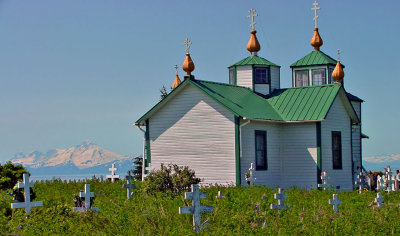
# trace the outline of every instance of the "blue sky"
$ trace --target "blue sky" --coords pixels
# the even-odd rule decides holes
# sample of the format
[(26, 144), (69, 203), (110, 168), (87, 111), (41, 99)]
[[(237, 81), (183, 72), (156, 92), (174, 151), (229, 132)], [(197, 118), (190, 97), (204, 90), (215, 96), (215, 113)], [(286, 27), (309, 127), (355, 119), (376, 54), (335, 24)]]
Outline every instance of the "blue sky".
[[(4, 1), (0, 2), (0, 160), (10, 159), (16, 152), (45, 151), (55, 148), (68, 148), (86, 140), (90, 140), (109, 150), (125, 155), (141, 154), (142, 134), (132, 123), (159, 101), (159, 89), (162, 85), (171, 86), (175, 73), (174, 64), (181, 66), (185, 55), (183, 41), (188, 36), (192, 42), (191, 55), (197, 68), (193, 73), (198, 79), (227, 82), (229, 77), (226, 67), (248, 56), (245, 46), (249, 38), (250, 22), (247, 17), (249, 8), (255, 8), (259, 15), (256, 19), (256, 31), (262, 48), (259, 55), (281, 66), (281, 87), (291, 87), (290, 64), (301, 58), (313, 49), (309, 44), (314, 28), (312, 5), (313, 0), (274, 1), (270, 0), (230, 1), (207, 0), (199, 1), (188, 0), (154, 1), (64, 0)], [(364, 156), (400, 154), (400, 146), (397, 141), (400, 129), (399, 118), (400, 85), (398, 56), (400, 52), (399, 40), (400, 2), (396, 0), (387, 1), (383, 4), (375, 1), (320, 0), (319, 27), (324, 43), (321, 50), (335, 58), (337, 48), (341, 49), (342, 62), (345, 66), (345, 89), (365, 100), (362, 111), (363, 129), (371, 138), (363, 142)]]

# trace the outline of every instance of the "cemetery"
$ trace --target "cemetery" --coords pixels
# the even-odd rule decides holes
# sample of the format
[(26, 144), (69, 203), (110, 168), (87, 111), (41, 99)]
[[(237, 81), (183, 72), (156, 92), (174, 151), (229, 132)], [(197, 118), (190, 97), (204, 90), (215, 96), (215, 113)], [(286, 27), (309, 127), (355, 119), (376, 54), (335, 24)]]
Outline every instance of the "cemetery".
[[(360, 175), (354, 186), (354, 191), (335, 190), (329, 186), (329, 173), (321, 172), (322, 185), (317, 189), (306, 190), (294, 187), (287, 189), (266, 187), (258, 184), (256, 177), (251, 173), (251, 184), (244, 186), (203, 186), (193, 183), (190, 190), (181, 192), (177, 195), (171, 195), (167, 191), (150, 194), (143, 190), (143, 181), (132, 182), (133, 177), (129, 171), (123, 178), (103, 180), (99, 178), (77, 181), (50, 180), (46, 181), (30, 182), (28, 173), (23, 175), (23, 180), (17, 183), (15, 188), (24, 189), (25, 202), (15, 202), (10, 194), (10, 190), (1, 190), (0, 211), (0, 229), (7, 234), (29, 235), (47, 232), (54, 234), (117, 234), (137, 234), (144, 235), (153, 234), (194, 235), (198, 233), (209, 234), (300, 234), (318, 234), (333, 233), (337, 234), (374, 233), (396, 234), (400, 233), (399, 221), (400, 217), (400, 193), (394, 188), (395, 182), (389, 166), (381, 179), (383, 183), (377, 182), (378, 191), (370, 191), (368, 177)], [(112, 175), (117, 175), (118, 169), (111, 167)], [(35, 199), (30, 199), (30, 190), (35, 192)], [(78, 201), (73, 196), (79, 196)]]

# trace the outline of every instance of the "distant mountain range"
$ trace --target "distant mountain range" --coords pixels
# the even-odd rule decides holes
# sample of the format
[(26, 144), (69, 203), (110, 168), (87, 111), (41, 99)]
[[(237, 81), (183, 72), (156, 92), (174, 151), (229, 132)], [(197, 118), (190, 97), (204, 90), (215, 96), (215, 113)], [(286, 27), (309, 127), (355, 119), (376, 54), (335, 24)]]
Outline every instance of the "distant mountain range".
[(382, 155), (366, 157), (363, 158), (363, 165), (367, 170), (376, 171), (383, 171), (383, 168), (390, 166), (393, 171), (399, 169), (400, 169), (400, 154), (392, 154), (388, 155)]
[(66, 149), (58, 149), (50, 150), (45, 153), (34, 151), (28, 154), (20, 153), (15, 154), (11, 161), (15, 164), (21, 164), (29, 170), (34, 175), (66, 175), (89, 174), (106, 174), (110, 172), (108, 170), (113, 162), (118, 169), (117, 174), (124, 176), (128, 170), (133, 169), (132, 158), (120, 155), (104, 149), (93, 143), (88, 141), (87, 141), (79, 145)]

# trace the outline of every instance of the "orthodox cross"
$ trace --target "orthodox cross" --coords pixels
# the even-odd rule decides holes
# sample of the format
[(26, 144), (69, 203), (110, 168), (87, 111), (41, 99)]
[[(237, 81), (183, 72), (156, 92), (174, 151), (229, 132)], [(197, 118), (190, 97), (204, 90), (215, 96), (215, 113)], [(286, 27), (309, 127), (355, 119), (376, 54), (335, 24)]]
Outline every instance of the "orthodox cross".
[(112, 167), (108, 169), (110, 170), (108, 171), (111, 171), (111, 175), (107, 175), (106, 177), (111, 179), (111, 182), (114, 183), (114, 181), (119, 179), (120, 176), (119, 175), (115, 175), (115, 170), (116, 172), (117, 168), (115, 168), (115, 164), (112, 164)]
[(131, 183), (131, 181), (133, 178), (133, 176), (132, 176), (130, 171), (128, 171), (126, 177), (125, 176), (127, 183), (128, 184), (123, 184), (123, 186), (122, 187), (127, 189), (127, 199), (131, 199), (129, 198), (134, 194), (131, 191), (131, 189), (136, 187), (135, 184)]
[(359, 194), (363, 193), (362, 192), (362, 190), (366, 185), (365, 177), (363, 173), (364, 172), (360, 172), (358, 176), (357, 177), (357, 181), (355, 183), (357, 187), (358, 185), (359, 189)]
[(15, 203), (11, 203), (11, 207), (12, 209), (19, 208), (25, 208), (26, 215), (27, 213), (28, 215), (31, 211), (31, 208), (34, 207), (44, 206), (42, 201), (31, 202), (30, 197), (30, 188), (34, 186), (33, 185), (30, 181), (29, 183), (29, 175), (25, 173), (24, 175), (23, 173), (23, 182), (18, 182), (17, 185), (18, 188), (23, 188), (24, 190), (24, 195), (25, 201), (23, 202)]
[(337, 194), (333, 194), (333, 199), (329, 199), (329, 204), (333, 205), (333, 210), (336, 212), (338, 212), (338, 205), (342, 203), (341, 200), (338, 199), (338, 195)]
[(254, 27), (256, 23), (254, 17), (258, 16), (258, 14), (257, 14), (255, 9), (251, 8), (249, 11), (249, 13), (250, 13), (247, 17), (251, 18), (251, 22), (250, 26), (252, 27), (252, 31), (253, 30), (256, 28)]
[(341, 59), (341, 54), (340, 49), (337, 49), (338, 61), (342, 60)]
[(84, 198), (85, 203), (85, 207), (75, 207), (73, 208), (74, 212), (83, 212), (88, 210), (89, 209), (90, 209), (95, 212), (100, 212), (100, 210), (96, 207), (92, 207), (91, 202), (91, 198), (94, 198), (94, 192), (90, 192), (90, 184), (85, 184), (84, 188), (84, 192), (79, 192), (79, 197)]
[(280, 210), (285, 208), (286, 209), (290, 208), (290, 206), (286, 205), (284, 205), (284, 200), (287, 199), (287, 195), (283, 193), (283, 191), (280, 187), (277, 194), (274, 194), (274, 198), (278, 200), (278, 204), (271, 204), (270, 207), (271, 209), (275, 209)]
[(187, 38), (186, 38), (183, 44), (185, 45), (186, 49), (186, 54), (189, 54), (190, 45), (193, 43)]
[(246, 177), (246, 181), (248, 181), (250, 186), (253, 186), (256, 179), (254, 175), (255, 167), (254, 169), (254, 165), (252, 162), (251, 165), (249, 169), (249, 177)]
[(317, 28), (317, 19), (319, 18), (318, 13), (317, 11), (321, 9), (320, 8), (318, 5), (319, 5), (317, 1), (318, 0), (315, 0), (314, 4), (313, 2), (314, 7), (310, 9), (313, 10), (314, 10), (315, 14), (314, 18), (313, 19), (315, 23), (315, 28)]
[(318, 184), (318, 187), (324, 189), (322, 190), (326, 190), (329, 187), (327, 183), (327, 181), (329, 178), (326, 171), (322, 172), (321, 171), (321, 176), (322, 184)]
[(193, 214), (193, 225), (196, 232), (199, 232), (202, 227), (201, 220), (201, 213), (209, 213), (213, 211), (213, 207), (211, 206), (201, 206), (200, 201), (200, 199), (202, 199), (206, 198), (206, 193), (204, 192), (199, 192), (199, 187), (196, 183), (191, 186), (191, 192), (185, 192), (185, 199), (192, 199), (192, 206), (190, 207), (179, 207), (179, 214), (189, 214), (187, 213)]
[(377, 204), (378, 208), (382, 208), (383, 206), (384, 199), (381, 194), (380, 192), (378, 193), (377, 194), (377, 198), (375, 198), (375, 203)]
[(174, 67), (176, 70), (176, 74), (178, 74), (178, 65), (175, 65)]

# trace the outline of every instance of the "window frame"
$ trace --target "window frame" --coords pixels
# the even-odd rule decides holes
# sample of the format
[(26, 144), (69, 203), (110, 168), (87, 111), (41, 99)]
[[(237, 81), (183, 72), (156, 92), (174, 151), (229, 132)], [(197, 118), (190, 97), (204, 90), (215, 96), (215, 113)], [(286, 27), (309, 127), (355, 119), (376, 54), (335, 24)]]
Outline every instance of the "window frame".
[[(309, 69), (304, 69), (300, 70), (295, 70), (294, 76), (295, 78), (294, 77), (295, 87), (297, 87), (310, 86), (310, 74)], [(303, 82), (301, 86), (298, 85), (297, 82), (297, 72), (307, 72), (307, 85), (303, 85)], [(303, 81), (304, 83), (304, 80)]]
[[(342, 156), (343, 158), (342, 151), (342, 136), (340, 131), (333, 131), (331, 132), (332, 140), (332, 169), (343, 169), (343, 161)], [(335, 137), (339, 137), (340, 147), (339, 145), (335, 145)], [(340, 149), (336, 150), (335, 147), (335, 146), (339, 146), (338, 148)], [(338, 158), (336, 155), (338, 154)], [(336, 153), (337, 151), (338, 153)], [(336, 161), (337, 160), (339, 161)]]
[[(236, 70), (236, 68), (230, 68), (229, 71), (229, 84), (236, 85), (237, 85)], [(231, 78), (231, 72), (233, 76), (232, 78)], [(231, 84), (231, 80), (232, 79), (233, 84), (232, 82)]]
[[(326, 68), (317, 68), (315, 69), (311, 69), (311, 82), (313, 86), (317, 86), (326, 84)], [(314, 82), (314, 72), (316, 72), (317, 71), (323, 71), (324, 73), (324, 77), (321, 78), (322, 83), (317, 85)]]
[[(253, 72), (254, 76), (253, 77), (254, 84), (270, 84), (270, 79), (271, 81), (270, 74), (270, 68), (268, 67), (254, 67)], [(264, 70), (265, 72), (266, 78), (266, 82), (260, 83), (257, 82), (257, 70)]]
[[(255, 167), (256, 171), (264, 170), (268, 170), (268, 166), (267, 149), (267, 131), (263, 130), (255, 130), (254, 134), (255, 140), (255, 144), (254, 148), (255, 152)], [(257, 151), (257, 137), (260, 135), (264, 137), (265, 146), (264, 144), (263, 148), (264, 146), (264, 166), (258, 165)]]

